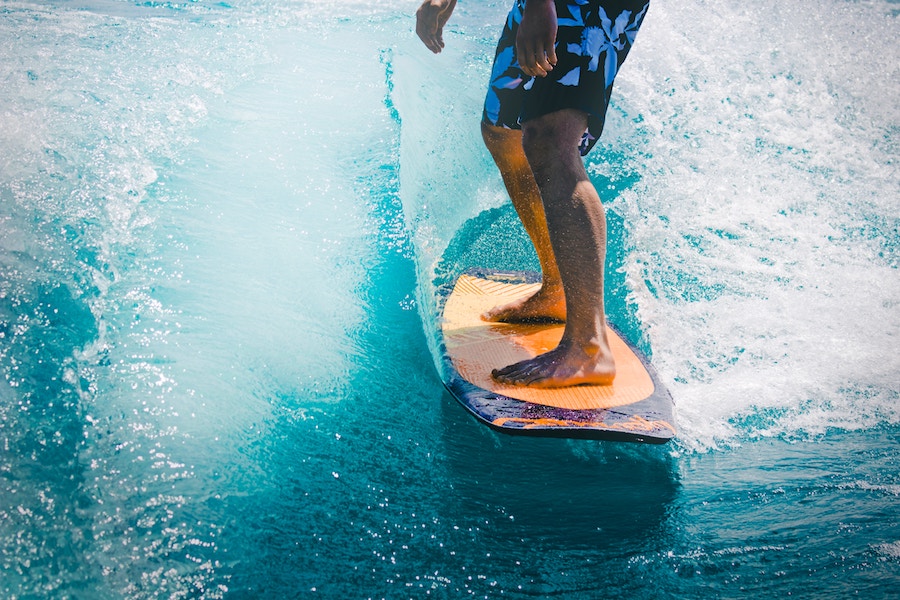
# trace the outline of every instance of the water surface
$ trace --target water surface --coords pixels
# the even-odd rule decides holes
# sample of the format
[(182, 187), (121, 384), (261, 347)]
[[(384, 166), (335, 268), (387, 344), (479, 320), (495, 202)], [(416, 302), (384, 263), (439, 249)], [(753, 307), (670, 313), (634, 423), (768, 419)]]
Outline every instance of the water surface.
[(900, 361), (895, 351), (898, 329), (897, 11), (895, 2), (764, 3), (655, 1), (617, 85), (606, 133), (587, 164), (610, 212), (609, 315), (648, 352), (676, 399), (680, 437), (664, 447), (508, 438), (475, 424), (443, 390), (432, 360), (434, 287), (463, 267), (534, 268), (535, 261), (480, 140), (477, 120), (494, 41), (506, 3), (462, 3), (453, 17), (444, 54), (432, 57), (412, 34), (413, 5), (405, 2), (141, 2), (80, 0), (0, 4), (0, 509), (0, 595), (11, 598), (530, 597), (890, 597), (900, 582)]

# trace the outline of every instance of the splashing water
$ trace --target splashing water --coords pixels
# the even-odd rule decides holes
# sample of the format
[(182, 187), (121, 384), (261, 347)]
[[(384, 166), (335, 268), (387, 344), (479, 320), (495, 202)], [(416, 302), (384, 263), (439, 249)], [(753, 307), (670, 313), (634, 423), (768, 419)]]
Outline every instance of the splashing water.
[(895, 2), (764, 3), (655, 1), (617, 83), (606, 131), (587, 165), (609, 211), (608, 301), (610, 316), (647, 350), (677, 399), (680, 438), (665, 449), (501, 437), (472, 423), (443, 392), (431, 361), (434, 288), (463, 267), (533, 268), (537, 265), (477, 130), (484, 85), (505, 3), (463, 3), (448, 26), (446, 51), (434, 57), (415, 39), (409, 2), (147, 2), (80, 0), (73, 2), (5, 2), (0, 10), (0, 510), (0, 595), (5, 597), (198, 598), (319, 595), (325, 597), (521, 596), (688, 597), (703, 594), (885, 595), (897, 585), (898, 393), (898, 212), (897, 10)]

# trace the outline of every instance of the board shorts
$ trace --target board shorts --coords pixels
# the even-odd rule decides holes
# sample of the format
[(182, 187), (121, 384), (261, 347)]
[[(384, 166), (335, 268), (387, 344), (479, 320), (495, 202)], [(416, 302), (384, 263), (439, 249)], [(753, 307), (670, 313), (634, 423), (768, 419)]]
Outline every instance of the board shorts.
[(546, 77), (530, 77), (521, 70), (516, 57), (515, 40), (526, 0), (515, 0), (498, 43), (483, 113), (483, 121), (489, 125), (518, 130), (524, 122), (563, 109), (578, 109), (588, 114), (588, 126), (578, 148), (582, 156), (586, 155), (596, 143), (603, 129), (615, 77), (629, 52), (649, 6), (649, 0), (555, 0), (558, 23), (556, 50), (558, 62)]

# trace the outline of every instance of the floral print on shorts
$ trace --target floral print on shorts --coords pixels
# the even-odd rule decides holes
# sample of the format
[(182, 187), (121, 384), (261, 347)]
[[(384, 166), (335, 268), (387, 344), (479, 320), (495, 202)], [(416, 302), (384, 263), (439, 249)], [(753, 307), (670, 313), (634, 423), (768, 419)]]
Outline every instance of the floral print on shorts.
[(569, 108), (582, 110), (588, 114), (588, 126), (578, 150), (585, 156), (595, 144), (602, 131), (615, 77), (630, 50), (648, 8), (650, 0), (556, 0), (558, 27), (556, 49), (558, 63), (546, 77), (529, 77), (521, 71), (515, 55), (515, 40), (526, 0), (515, 0), (498, 44), (482, 117), (487, 124), (520, 130), (522, 122), (560, 110)]

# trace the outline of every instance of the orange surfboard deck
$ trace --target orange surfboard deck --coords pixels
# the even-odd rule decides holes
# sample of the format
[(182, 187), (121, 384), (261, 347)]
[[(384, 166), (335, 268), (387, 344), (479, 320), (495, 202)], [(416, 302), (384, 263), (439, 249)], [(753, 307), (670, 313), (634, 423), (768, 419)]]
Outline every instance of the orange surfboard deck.
[(532, 294), (539, 288), (539, 276), (534, 273), (508, 273), (484, 270), (472, 270), (460, 276), (444, 299), (441, 323), (444, 382), (450, 393), (481, 421), (502, 432), (548, 436), (663, 443), (674, 437), (673, 402), (646, 358), (613, 327), (609, 326), (609, 339), (616, 363), (616, 376), (612, 385), (585, 385), (546, 390), (501, 384), (491, 377), (491, 371), (553, 349), (560, 340), (564, 328), (563, 324), (510, 324), (485, 322), (479, 317), (492, 308)]

